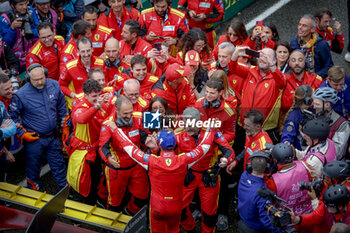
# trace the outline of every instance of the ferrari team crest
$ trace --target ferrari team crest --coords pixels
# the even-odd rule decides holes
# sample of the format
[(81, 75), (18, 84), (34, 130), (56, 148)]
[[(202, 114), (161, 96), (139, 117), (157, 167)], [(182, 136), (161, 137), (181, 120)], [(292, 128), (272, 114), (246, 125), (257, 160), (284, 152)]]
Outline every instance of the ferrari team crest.
[(167, 158), (165, 161), (167, 166), (169, 167), (171, 165), (172, 161), (170, 158)]

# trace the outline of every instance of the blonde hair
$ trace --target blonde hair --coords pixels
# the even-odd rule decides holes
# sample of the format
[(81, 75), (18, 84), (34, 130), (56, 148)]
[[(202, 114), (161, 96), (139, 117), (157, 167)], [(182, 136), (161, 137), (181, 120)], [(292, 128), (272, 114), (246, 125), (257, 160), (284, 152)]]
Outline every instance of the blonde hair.
[(222, 80), (224, 85), (224, 89), (223, 98), (226, 99), (230, 96), (236, 96), (236, 95), (234, 91), (229, 84), (228, 77), (227, 79), (227, 74), (222, 70), (216, 70), (216, 72), (215, 70), (209, 78), (211, 78), (209, 79), (216, 77), (214, 78), (218, 78)]

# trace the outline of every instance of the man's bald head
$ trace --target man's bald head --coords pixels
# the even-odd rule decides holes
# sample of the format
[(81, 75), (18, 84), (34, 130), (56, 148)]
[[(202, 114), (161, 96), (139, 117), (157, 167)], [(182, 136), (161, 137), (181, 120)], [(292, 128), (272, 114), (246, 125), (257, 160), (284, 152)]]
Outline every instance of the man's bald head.
[(265, 48), (260, 51), (262, 52), (266, 55), (273, 59), (274, 60), (276, 60), (276, 54), (274, 50), (270, 48)]
[(305, 56), (303, 52), (299, 50), (294, 50), (291, 54), (289, 60), (289, 65), (293, 73), (297, 75), (302, 74), (305, 68)]
[(113, 38), (110, 38), (106, 41), (105, 46), (106, 47), (118, 47), (119, 49), (119, 41), (116, 39), (112, 37)]
[(109, 61), (114, 62), (119, 56), (120, 55), (119, 42), (117, 39), (113, 38), (109, 38), (106, 42), (105, 45), (105, 50), (106, 56), (111, 60)]

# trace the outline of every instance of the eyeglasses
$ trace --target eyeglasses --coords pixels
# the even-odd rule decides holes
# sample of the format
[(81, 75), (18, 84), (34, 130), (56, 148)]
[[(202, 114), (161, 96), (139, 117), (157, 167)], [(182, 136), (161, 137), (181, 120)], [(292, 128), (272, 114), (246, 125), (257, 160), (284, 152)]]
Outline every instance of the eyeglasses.
[(53, 34), (49, 35), (45, 37), (38, 37), (41, 38), (39, 39), (43, 41), (51, 39), (53, 36)]

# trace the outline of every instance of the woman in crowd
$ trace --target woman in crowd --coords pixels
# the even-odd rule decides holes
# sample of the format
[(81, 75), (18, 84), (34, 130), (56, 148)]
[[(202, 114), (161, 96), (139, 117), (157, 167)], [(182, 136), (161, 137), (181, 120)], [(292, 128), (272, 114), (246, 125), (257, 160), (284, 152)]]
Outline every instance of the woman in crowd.
[(260, 26), (256, 26), (253, 30), (252, 35), (248, 37), (244, 43), (247, 46), (254, 50), (260, 50), (264, 48), (269, 48), (273, 49), (275, 45), (275, 42), (271, 39), (274, 38), (272, 31), (271, 35), (267, 35), (264, 29), (264, 27)]
[(283, 131), (281, 139), (281, 142), (287, 142), (293, 145), (297, 150), (302, 150), (302, 143), (303, 139), (299, 131), (300, 126), (304, 118), (305, 121), (305, 113), (302, 113), (306, 110), (309, 109), (312, 104), (312, 98), (311, 98), (313, 91), (311, 87), (307, 85), (303, 85), (298, 87), (295, 91), (294, 96), (294, 100), (291, 108), (287, 114), (287, 118), (286, 119), (283, 127)]
[(213, 51), (214, 56), (217, 61), (218, 57), (218, 53), (219, 45), (224, 42), (231, 42), (235, 47), (243, 44), (246, 39), (248, 38), (248, 34), (246, 30), (245, 26), (241, 19), (237, 18), (234, 18), (231, 22), (226, 29), (226, 34), (220, 36), (216, 45)]
[(164, 125), (165, 126), (169, 126), (170, 123), (169, 122), (175, 117), (174, 114), (168, 106), (168, 105), (165, 99), (157, 96), (158, 97), (154, 97), (150, 102), (148, 111), (153, 112), (157, 112), (158, 110), (161, 114), (161, 129), (158, 130), (150, 129), (151, 132), (157, 132), (162, 129), (164, 129)]
[(168, 44), (164, 42), (160, 42), (160, 52), (158, 49), (154, 48), (148, 52), (147, 56), (148, 56), (147, 70), (152, 74), (158, 77), (162, 77), (161, 76), (165, 71), (168, 66), (169, 65), (177, 62), (176, 58), (170, 56), (170, 48)]
[(290, 74), (289, 59), (290, 54), (292, 50), (288, 42), (286, 41), (281, 41), (283, 40), (276, 42), (274, 49), (276, 51), (276, 55), (277, 65), (278, 69), (283, 73), (285, 73)]
[[(210, 79), (216, 77), (214, 78), (219, 78), (223, 81), (224, 85), (224, 89), (223, 96), (224, 99), (229, 99), (237, 98), (237, 96), (235, 92), (231, 87), (229, 83), (229, 81), (226, 74), (223, 70), (217, 70), (213, 72), (209, 78)], [(204, 87), (199, 95), (199, 99), (200, 98), (205, 96), (205, 87)]]
[(179, 43), (177, 57), (178, 61), (180, 64), (184, 64), (185, 54), (190, 50), (194, 50), (198, 52), (200, 56), (201, 63), (204, 67), (208, 67), (210, 63), (214, 61), (213, 57), (212, 57), (210, 48), (208, 44), (208, 40), (206, 35), (204, 31), (198, 28), (193, 28), (187, 32), (182, 38)]
[(276, 43), (280, 40), (278, 30), (277, 32), (277, 27), (272, 23), (268, 21), (266, 21), (263, 26), (263, 30), (265, 33), (268, 39), (271, 40)]
[(188, 77), (191, 88), (193, 91), (197, 99), (198, 99), (199, 93), (201, 92), (205, 85), (208, 79), (208, 74), (204, 69), (200, 63), (199, 53), (194, 50), (191, 50), (186, 53), (185, 58), (185, 65), (187, 65), (191, 67), (191, 72), (189, 76)]

